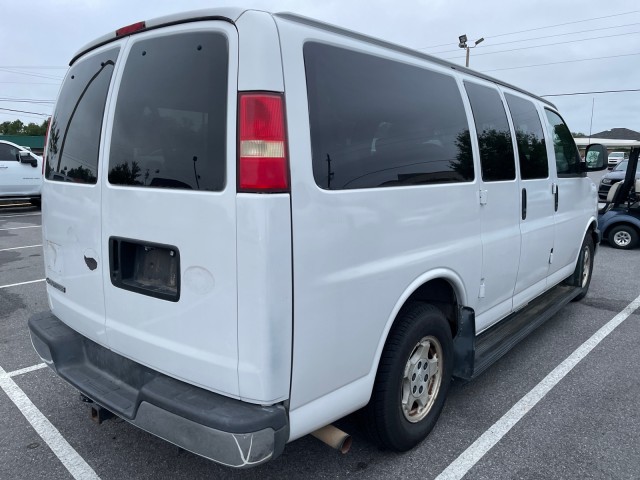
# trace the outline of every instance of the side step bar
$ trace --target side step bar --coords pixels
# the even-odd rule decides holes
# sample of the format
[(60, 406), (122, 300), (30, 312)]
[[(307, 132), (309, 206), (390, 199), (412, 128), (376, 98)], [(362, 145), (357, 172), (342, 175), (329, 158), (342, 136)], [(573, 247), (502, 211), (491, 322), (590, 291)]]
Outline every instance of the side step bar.
[(564, 285), (558, 285), (534, 300), (523, 308), (507, 317), (478, 336), (474, 335), (475, 325), (475, 319), (471, 310), (467, 308), (463, 308), (460, 315), (461, 320), (459, 332), (454, 341), (455, 363), (454, 376), (464, 380), (470, 380), (477, 377), (514, 347), (528, 335), (554, 315), (580, 293), (581, 289), (577, 287)]

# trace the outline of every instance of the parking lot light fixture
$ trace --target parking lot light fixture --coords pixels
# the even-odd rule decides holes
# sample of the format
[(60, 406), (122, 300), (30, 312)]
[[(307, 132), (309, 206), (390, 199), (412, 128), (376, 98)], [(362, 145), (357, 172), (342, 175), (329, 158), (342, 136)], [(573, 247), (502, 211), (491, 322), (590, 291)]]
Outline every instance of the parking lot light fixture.
[(469, 67), (470, 49), (474, 48), (484, 41), (483, 36), (475, 41), (473, 46), (469, 46), (467, 43), (468, 39), (465, 33), (459, 37), (459, 48), (463, 48), (466, 49), (466, 58), (465, 65), (467, 68)]

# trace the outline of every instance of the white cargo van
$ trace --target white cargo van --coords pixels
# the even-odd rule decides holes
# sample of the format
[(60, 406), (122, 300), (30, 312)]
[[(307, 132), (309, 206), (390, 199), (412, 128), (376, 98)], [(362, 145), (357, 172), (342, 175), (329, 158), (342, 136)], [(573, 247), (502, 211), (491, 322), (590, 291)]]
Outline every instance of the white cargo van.
[(143, 429), (202, 456), (233, 467), (253, 466), (277, 457), (288, 443), (364, 407), (373, 438), (386, 448), (403, 452), (420, 442), (433, 427), (442, 408), (452, 377), (473, 378), (564, 305), (587, 294), (598, 237), (596, 188), (585, 171), (606, 168), (606, 149), (591, 145), (590, 165), (583, 164), (568, 129), (553, 104), (502, 82), (424, 54), (295, 15), (227, 8), (174, 15), (125, 27), (86, 46), (72, 60), (55, 108), (47, 147), (43, 213), (44, 249), (50, 311), (31, 318), (29, 324), (35, 350), (56, 372), (93, 401)]

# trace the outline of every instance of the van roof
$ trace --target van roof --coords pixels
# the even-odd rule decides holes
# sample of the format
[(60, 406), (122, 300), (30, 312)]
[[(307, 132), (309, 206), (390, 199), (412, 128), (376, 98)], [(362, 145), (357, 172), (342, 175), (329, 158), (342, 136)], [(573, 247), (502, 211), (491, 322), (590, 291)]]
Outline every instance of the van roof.
[[(556, 109), (555, 105), (550, 101), (525, 90), (495, 78), (473, 70), (413, 49), (379, 39), (350, 30), (289, 12), (269, 13), (279, 18), (360, 40), (419, 58), (428, 60), (432, 62), (464, 73), (479, 78), (495, 83), (530, 96)], [(144, 22), (144, 30), (147, 30), (180, 23), (208, 20), (221, 20), (235, 23), (249, 9), (240, 7), (221, 7), (183, 12), (154, 18)], [(111, 32), (87, 44), (76, 53), (68, 65), (72, 65), (80, 56), (93, 49), (117, 39), (115, 32)]]

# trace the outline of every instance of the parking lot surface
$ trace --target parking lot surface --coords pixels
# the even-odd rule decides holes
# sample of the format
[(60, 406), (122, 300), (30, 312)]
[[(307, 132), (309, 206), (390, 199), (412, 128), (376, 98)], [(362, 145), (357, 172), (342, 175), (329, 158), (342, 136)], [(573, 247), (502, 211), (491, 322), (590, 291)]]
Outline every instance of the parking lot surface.
[(0, 478), (98, 478), (107, 479), (136, 478), (347, 478), (463, 478), (474, 479), (529, 478), (567, 479), (602, 478), (640, 478), (640, 314), (640, 251), (617, 251), (604, 244), (598, 249), (590, 292), (584, 300), (567, 306), (478, 378), (470, 383), (454, 382), (440, 420), (431, 435), (415, 449), (402, 455), (379, 451), (365, 436), (356, 414), (337, 424), (355, 437), (351, 451), (343, 456), (308, 435), (288, 445), (280, 458), (254, 470), (232, 471), (185, 451), (144, 432), (117, 418), (97, 424), (91, 419), (89, 406), (80, 401), (78, 392), (45, 367), (32, 348), (26, 324), (30, 315), (48, 309), (45, 291), (40, 210), (24, 205), (0, 205)]

